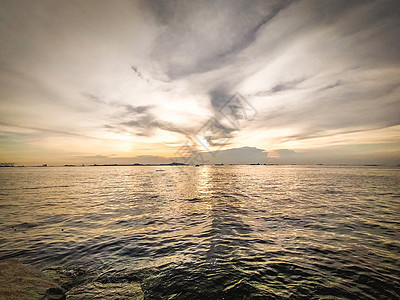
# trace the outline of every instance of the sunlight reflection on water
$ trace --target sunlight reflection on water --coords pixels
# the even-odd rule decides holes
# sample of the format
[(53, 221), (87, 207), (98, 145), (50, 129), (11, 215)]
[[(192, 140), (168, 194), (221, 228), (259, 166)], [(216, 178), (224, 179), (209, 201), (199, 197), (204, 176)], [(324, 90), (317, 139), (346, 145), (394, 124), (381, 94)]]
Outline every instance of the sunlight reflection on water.
[(65, 168), (0, 168), (0, 226), (2, 234), (0, 241), (0, 258), (17, 257), (41, 267), (53, 265), (76, 265), (99, 269), (112, 268), (116, 270), (136, 269), (152, 267), (158, 276), (146, 278), (145, 293), (149, 299), (165, 298), (178, 293), (182, 299), (209, 298), (278, 297), (302, 297), (332, 295), (349, 298), (362, 297), (395, 298), (399, 296), (400, 224), (400, 170), (393, 168), (278, 166), (203, 166), (199, 167), (87, 167)]

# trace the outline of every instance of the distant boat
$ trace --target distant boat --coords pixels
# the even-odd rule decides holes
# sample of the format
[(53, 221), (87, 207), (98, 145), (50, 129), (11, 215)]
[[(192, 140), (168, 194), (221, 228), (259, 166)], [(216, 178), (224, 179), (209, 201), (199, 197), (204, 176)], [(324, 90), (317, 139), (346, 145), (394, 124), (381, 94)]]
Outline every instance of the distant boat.
[(0, 167), (14, 167), (14, 163), (0, 163)]

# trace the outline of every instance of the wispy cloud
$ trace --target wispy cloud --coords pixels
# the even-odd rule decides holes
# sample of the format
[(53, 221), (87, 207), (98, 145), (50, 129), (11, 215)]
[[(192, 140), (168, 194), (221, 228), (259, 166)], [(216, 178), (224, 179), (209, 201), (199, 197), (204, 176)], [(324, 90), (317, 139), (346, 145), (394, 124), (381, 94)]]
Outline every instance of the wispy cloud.
[(70, 136), (75, 136), (90, 139), (100, 139), (98, 138), (80, 134), (78, 133), (61, 130), (48, 128), (43, 128), (32, 126), (30, 126), (26, 125), (26, 126), (14, 124), (6, 122), (0, 122), (0, 125), (3, 126), (14, 128), (25, 129), (42, 132), (47, 133), (52, 133)]

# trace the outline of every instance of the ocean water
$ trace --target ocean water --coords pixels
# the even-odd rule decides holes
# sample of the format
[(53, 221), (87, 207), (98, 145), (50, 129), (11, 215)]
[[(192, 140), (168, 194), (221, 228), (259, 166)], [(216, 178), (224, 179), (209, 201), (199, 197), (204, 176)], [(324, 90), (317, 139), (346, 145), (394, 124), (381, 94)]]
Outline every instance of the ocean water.
[(40, 268), (52, 266), (83, 267), (100, 272), (113, 272), (122, 278), (131, 271), (146, 270), (141, 277), (142, 286), (146, 299), (293, 299), (345, 298), (350, 299), (400, 299), (400, 168), (303, 166), (212, 166), (190, 167), (138, 167), (58, 167), (36, 168), (0, 168), (0, 259), (17, 257)]

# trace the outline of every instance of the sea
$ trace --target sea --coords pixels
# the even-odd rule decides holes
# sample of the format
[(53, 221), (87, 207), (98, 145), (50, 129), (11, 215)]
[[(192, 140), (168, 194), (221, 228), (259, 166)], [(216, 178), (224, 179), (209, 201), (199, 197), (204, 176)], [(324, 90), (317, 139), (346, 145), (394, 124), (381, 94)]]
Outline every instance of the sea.
[(114, 280), (129, 281), (129, 274), (140, 274), (139, 278), (146, 299), (400, 299), (400, 167), (386, 167), (242, 165), (220, 166), (110, 166), (0, 168), (0, 259), (17, 258), (40, 269), (56, 266), (64, 268), (79, 268), (102, 274), (113, 274)]

